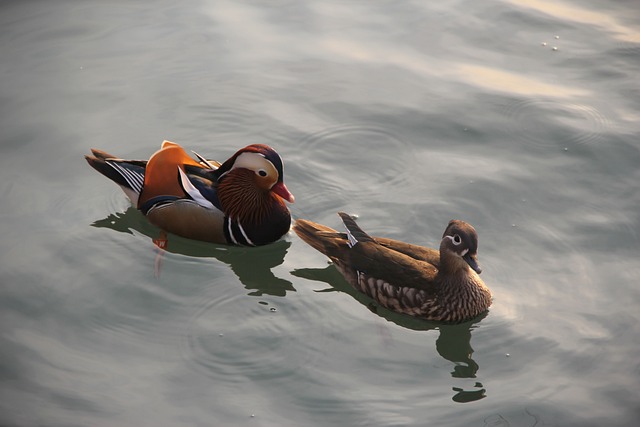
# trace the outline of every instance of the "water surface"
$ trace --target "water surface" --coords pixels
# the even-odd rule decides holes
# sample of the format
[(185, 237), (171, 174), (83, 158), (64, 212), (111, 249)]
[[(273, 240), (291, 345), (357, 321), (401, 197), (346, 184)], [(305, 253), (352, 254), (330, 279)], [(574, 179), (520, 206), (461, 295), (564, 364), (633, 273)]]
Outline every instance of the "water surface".
[[(14, 426), (276, 425), (493, 426), (634, 426), (640, 416), (638, 385), (640, 205), (640, 89), (640, 9), (635, 2), (458, 1), (442, 4), (378, 1), (294, 1), (109, 2), (2, 2), (0, 193), (1, 269), (0, 422)], [(157, 278), (153, 239), (159, 233), (128, 202), (121, 190), (88, 167), (82, 157), (92, 146), (128, 158), (148, 158), (166, 138), (220, 161), (249, 143), (268, 143), (284, 157), (286, 183), (297, 199), (292, 214), (339, 228), (338, 209), (359, 215), (359, 224), (370, 233), (435, 247), (450, 218), (470, 221), (479, 232), (482, 276), (496, 297), (487, 316), (461, 325), (444, 326), (393, 314), (352, 291), (326, 259), (293, 235), (263, 249), (229, 248), (172, 237)]]

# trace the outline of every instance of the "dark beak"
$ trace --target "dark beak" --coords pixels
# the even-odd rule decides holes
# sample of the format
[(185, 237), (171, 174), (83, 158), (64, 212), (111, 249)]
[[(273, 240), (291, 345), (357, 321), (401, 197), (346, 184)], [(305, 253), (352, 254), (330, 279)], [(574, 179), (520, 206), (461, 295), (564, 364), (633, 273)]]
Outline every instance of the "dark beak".
[(463, 256), (463, 258), (468, 264), (477, 274), (481, 274), (482, 270), (478, 264), (477, 259), (475, 255), (473, 256), (468, 253)]

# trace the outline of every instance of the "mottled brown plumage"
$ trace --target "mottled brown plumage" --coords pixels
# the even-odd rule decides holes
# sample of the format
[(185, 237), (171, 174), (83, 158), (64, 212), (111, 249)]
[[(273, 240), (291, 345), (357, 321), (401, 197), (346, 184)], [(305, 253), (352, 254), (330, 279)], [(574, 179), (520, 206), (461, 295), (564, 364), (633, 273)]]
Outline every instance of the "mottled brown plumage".
[(340, 214), (348, 233), (340, 233), (326, 226), (305, 220), (297, 220), (293, 229), (307, 243), (330, 258), (347, 281), (356, 289), (366, 294), (384, 306), (394, 311), (435, 321), (460, 322), (471, 319), (485, 312), (491, 304), (491, 293), (477, 273), (481, 271), (477, 264), (477, 235), (473, 226), (458, 220), (450, 221), (443, 235), (439, 251), (389, 239), (374, 238), (365, 233), (348, 214)]

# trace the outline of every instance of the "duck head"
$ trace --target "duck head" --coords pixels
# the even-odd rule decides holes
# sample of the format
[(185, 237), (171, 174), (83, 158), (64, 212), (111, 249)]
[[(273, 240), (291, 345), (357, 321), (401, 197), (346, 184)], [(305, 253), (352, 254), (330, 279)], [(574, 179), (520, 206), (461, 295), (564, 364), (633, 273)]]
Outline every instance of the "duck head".
[(244, 169), (250, 171), (254, 174), (255, 183), (260, 189), (272, 192), (290, 203), (294, 203), (295, 199), (293, 195), (284, 184), (283, 173), (284, 166), (282, 160), (276, 151), (272, 148), (263, 144), (253, 144), (242, 149), (237, 152), (220, 166), (216, 172), (219, 180), (231, 172), (238, 169)]
[(482, 271), (478, 264), (477, 258), (478, 238), (476, 231), (472, 225), (460, 220), (451, 220), (448, 225), (443, 235), (440, 248), (441, 262), (443, 257), (447, 257), (447, 263), (455, 269), (465, 267), (460, 263), (464, 262), (478, 274)]

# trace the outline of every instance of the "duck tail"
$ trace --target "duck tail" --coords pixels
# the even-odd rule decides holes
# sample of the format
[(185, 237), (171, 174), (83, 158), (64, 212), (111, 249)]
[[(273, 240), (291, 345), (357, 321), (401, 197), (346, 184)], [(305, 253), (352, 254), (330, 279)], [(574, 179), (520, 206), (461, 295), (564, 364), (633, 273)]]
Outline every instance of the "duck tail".
[(347, 237), (345, 233), (340, 233), (329, 227), (310, 221), (302, 219), (297, 219), (293, 227), (294, 232), (304, 241), (315, 249), (327, 256), (330, 257), (344, 247)]
[(137, 200), (143, 186), (146, 163), (145, 161), (126, 160), (120, 159), (105, 152), (97, 149), (91, 149), (93, 155), (85, 155), (85, 158), (89, 165), (106, 177), (117, 183), (136, 206)]

